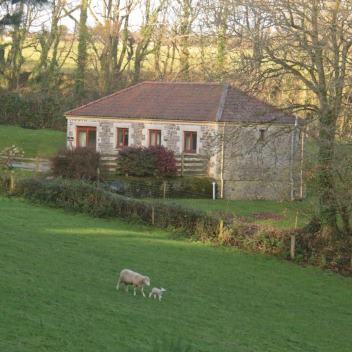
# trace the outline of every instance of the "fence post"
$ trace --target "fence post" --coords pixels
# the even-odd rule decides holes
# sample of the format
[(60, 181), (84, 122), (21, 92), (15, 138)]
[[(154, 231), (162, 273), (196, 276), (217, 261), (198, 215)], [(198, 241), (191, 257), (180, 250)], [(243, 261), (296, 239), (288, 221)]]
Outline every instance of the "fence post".
[(184, 155), (182, 152), (181, 157), (181, 176), (183, 176), (184, 172)]
[(163, 199), (166, 199), (166, 193), (167, 185), (166, 181), (163, 181)]
[(14, 171), (11, 171), (10, 180), (10, 193), (12, 193), (15, 189), (15, 180)]
[(40, 164), (38, 156), (36, 156), (35, 161), (35, 167), (36, 173), (39, 173), (40, 171)]
[(97, 188), (99, 188), (100, 184), (100, 169), (98, 166), (97, 171)]
[(155, 210), (154, 205), (152, 205), (152, 209), (151, 216), (152, 220), (151, 218), (152, 222), (152, 225), (156, 224), (155, 223)]
[(295, 258), (295, 250), (296, 240), (296, 236), (295, 234), (291, 234), (290, 239), (291, 239), (290, 244), (290, 256), (291, 260), (294, 260)]
[(224, 222), (222, 218), (219, 223), (219, 239), (223, 239), (223, 238)]
[(215, 200), (216, 198), (216, 182), (212, 182), (212, 199)]

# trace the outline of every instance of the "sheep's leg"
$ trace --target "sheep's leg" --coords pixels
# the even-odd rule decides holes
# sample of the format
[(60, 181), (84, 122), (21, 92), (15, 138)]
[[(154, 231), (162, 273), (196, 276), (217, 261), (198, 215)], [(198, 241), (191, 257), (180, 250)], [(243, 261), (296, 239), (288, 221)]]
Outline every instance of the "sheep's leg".
[(120, 280), (120, 279), (119, 277), (116, 287), (116, 289), (119, 290)]
[(141, 292), (144, 298), (146, 297), (143, 289), (143, 285), (141, 288)]
[(136, 287), (134, 287), (134, 296), (136, 296)]
[(160, 294), (159, 297), (159, 301), (161, 301), (162, 296)]
[(152, 294), (152, 292), (149, 293), (149, 298), (151, 298)]
[(126, 283), (125, 285), (125, 291), (128, 292), (129, 288), (129, 287)]

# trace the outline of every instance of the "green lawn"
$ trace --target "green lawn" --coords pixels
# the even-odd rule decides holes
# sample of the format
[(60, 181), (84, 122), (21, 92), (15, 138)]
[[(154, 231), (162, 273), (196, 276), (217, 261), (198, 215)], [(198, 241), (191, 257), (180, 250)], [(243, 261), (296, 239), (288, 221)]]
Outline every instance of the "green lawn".
[(280, 228), (294, 228), (296, 224), (296, 215), (297, 217), (297, 226), (299, 227), (307, 224), (315, 212), (315, 206), (313, 197), (303, 201), (287, 202), (280, 202), (264, 200), (222, 200), (218, 199), (214, 201), (210, 199), (169, 199), (164, 201), (166, 202), (192, 208), (202, 210), (208, 213), (228, 213), (233, 214), (247, 221), (270, 225)]
[[(0, 351), (13, 352), (74, 351), (95, 352), (99, 351), (114, 352), (118, 351), (149, 352), (156, 341), (164, 339), (170, 341), (179, 338), (186, 343), (191, 343), (194, 351), (223, 352), (277, 352), (294, 351), (311, 352), (350, 351), (352, 342), (351, 328), (352, 324), (352, 280), (312, 268), (306, 268), (265, 256), (248, 254), (234, 249), (215, 247), (174, 238), (170, 233), (144, 226), (127, 224), (117, 220), (103, 220), (30, 204), (16, 199), (0, 198), (0, 265), (1, 269), (0, 292)], [(115, 290), (117, 272), (126, 267), (151, 275), (152, 285), (165, 287), (168, 291), (161, 303)], [(164, 347), (163, 352), (171, 350)]]
[(61, 148), (65, 146), (66, 137), (64, 132), (54, 130), (44, 129), (35, 130), (31, 129), (25, 129), (20, 127), (14, 126), (0, 125), (0, 152), (6, 147), (13, 145), (15, 145), (23, 149), (25, 153), (25, 157), (51, 157)]

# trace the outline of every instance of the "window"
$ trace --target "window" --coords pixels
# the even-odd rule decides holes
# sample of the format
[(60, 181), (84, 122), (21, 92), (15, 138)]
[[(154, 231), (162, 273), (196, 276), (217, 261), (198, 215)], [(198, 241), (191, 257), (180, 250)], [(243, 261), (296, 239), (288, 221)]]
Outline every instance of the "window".
[(77, 141), (76, 146), (79, 147), (89, 147), (96, 148), (96, 128), (94, 127), (90, 127), (81, 126), (77, 127)]
[(151, 130), (153, 129), (149, 130), (149, 146), (160, 146), (161, 144), (161, 130)]
[(117, 148), (121, 148), (129, 145), (129, 132), (128, 128), (117, 128)]
[(260, 129), (259, 132), (260, 133), (259, 136), (259, 142), (263, 142), (265, 141), (265, 137), (266, 131), (265, 129)]
[(187, 153), (196, 153), (197, 151), (197, 132), (184, 131), (184, 152)]

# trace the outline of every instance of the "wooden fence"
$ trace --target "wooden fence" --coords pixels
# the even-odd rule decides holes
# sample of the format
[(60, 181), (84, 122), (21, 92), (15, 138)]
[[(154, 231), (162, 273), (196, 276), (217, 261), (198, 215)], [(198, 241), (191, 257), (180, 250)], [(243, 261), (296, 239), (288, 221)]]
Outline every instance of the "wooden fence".
[(176, 156), (177, 167), (179, 175), (184, 176), (208, 176), (208, 171), (209, 157), (201, 155), (195, 154), (181, 154)]
[[(195, 154), (196, 155), (188, 154), (181, 154), (175, 156), (178, 171), (178, 175), (183, 176), (208, 176), (208, 171), (209, 157), (201, 155)], [(117, 168), (117, 164), (118, 154), (105, 154), (101, 156), (101, 168), (105, 171), (112, 173), (116, 172)]]
[[(31, 158), (17, 157), (12, 160), (11, 164), (13, 168), (17, 169), (21, 169), (31, 171), (42, 172), (46, 172), (50, 170), (51, 168), (50, 161), (49, 159), (39, 158)], [(8, 158), (6, 156), (0, 155), (0, 159), (5, 160)]]
[[(208, 174), (209, 157), (201, 155), (183, 154), (175, 155), (178, 172), (178, 175), (183, 176), (207, 176)], [(51, 167), (50, 160), (41, 158), (15, 158), (12, 163), (12, 166), (15, 168), (39, 172), (45, 172), (49, 171)], [(118, 154), (105, 154), (101, 156), (101, 168), (105, 171), (111, 173), (116, 172), (117, 168), (117, 162)], [(0, 155), (0, 159), (6, 159), (6, 157)]]

